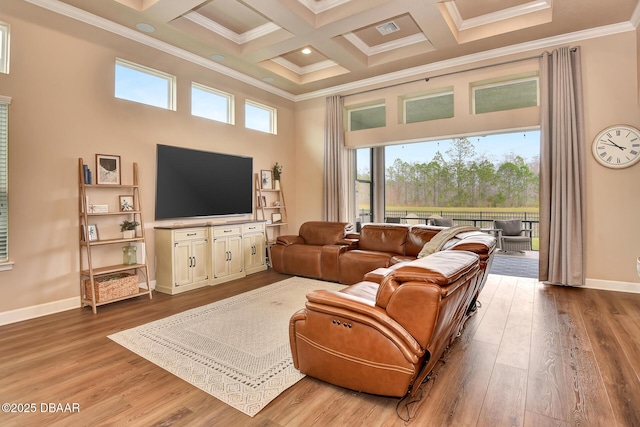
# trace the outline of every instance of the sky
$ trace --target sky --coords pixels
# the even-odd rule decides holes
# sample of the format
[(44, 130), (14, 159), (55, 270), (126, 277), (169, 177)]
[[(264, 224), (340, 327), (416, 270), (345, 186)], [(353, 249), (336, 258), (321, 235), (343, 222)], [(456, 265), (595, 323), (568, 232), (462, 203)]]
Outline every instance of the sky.
[[(468, 137), (474, 146), (477, 157), (484, 155), (490, 160), (495, 162), (500, 161), (507, 155), (511, 153), (522, 156), (527, 162), (539, 156), (540, 142), (540, 131), (531, 131), (494, 135)], [(450, 150), (452, 139), (411, 143), (387, 146), (385, 152), (385, 162), (387, 168), (398, 158), (411, 163), (423, 163), (431, 161), (437, 151), (441, 152), (445, 159), (449, 158), (445, 151)], [(358, 166), (368, 164), (368, 150), (358, 150)], [(361, 156), (366, 153), (366, 157)]]

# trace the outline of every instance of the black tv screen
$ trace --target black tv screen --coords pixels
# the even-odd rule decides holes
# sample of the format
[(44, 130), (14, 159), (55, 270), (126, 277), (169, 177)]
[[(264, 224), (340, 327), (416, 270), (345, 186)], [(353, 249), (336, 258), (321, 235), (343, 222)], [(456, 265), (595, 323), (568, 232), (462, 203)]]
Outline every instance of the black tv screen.
[(189, 217), (230, 215), (251, 214), (253, 210), (253, 158), (163, 145), (157, 145), (156, 207), (155, 220)]

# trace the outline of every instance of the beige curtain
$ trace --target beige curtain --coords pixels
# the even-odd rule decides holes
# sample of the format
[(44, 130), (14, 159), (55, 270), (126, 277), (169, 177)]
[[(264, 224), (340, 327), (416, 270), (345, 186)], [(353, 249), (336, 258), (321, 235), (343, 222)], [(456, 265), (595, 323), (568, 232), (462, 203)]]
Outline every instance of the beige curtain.
[(343, 99), (338, 95), (334, 95), (326, 98), (325, 124), (324, 157), (324, 167), (323, 174), (324, 178), (323, 193), (323, 219), (327, 221), (342, 221), (346, 220), (346, 207), (344, 177), (345, 177), (343, 160), (344, 154)]
[(541, 62), (541, 148), (540, 171), (540, 247), (539, 280), (547, 283), (574, 286), (584, 286), (584, 244), (585, 166), (582, 95), (582, 83), (580, 67), (580, 49), (564, 47), (542, 55)]

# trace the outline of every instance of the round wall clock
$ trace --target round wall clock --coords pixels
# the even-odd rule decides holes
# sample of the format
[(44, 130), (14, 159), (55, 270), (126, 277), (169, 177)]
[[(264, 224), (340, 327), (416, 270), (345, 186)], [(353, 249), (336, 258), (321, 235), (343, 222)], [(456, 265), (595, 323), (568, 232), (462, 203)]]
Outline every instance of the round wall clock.
[(592, 151), (595, 158), (599, 163), (607, 167), (614, 168), (625, 168), (634, 164), (640, 160), (640, 131), (633, 127), (625, 125), (614, 125), (604, 129), (594, 138), (592, 146)]

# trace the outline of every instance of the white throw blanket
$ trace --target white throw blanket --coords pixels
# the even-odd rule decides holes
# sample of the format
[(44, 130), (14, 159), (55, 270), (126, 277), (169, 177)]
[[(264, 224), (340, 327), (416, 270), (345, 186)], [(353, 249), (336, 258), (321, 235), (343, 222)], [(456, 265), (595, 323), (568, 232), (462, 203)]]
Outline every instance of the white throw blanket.
[(424, 246), (416, 258), (421, 258), (434, 253), (440, 251), (445, 244), (452, 238), (461, 233), (472, 231), (479, 231), (479, 228), (467, 225), (461, 225), (445, 228), (437, 234), (428, 242)]

